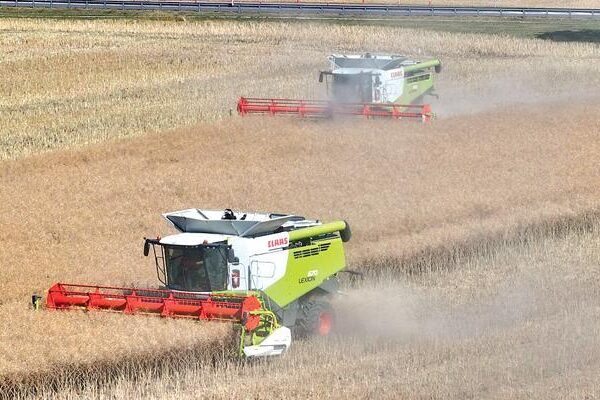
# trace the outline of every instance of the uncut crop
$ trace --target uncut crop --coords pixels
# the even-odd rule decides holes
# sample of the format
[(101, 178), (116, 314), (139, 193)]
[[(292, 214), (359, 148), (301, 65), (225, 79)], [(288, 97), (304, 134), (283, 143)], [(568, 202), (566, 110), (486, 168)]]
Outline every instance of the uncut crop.
[(333, 52), (392, 52), (418, 57), (438, 56), (445, 66), (439, 77), (438, 90), (442, 95), (436, 110), (440, 116), (489, 108), (504, 103), (570, 100), (595, 96), (593, 92), (572, 91), (583, 82), (590, 87), (599, 86), (600, 68), (598, 46), (591, 44), (565, 44), (500, 36), (430, 32), (393, 27), (351, 26), (311, 23), (210, 21), (202, 22), (168, 21), (89, 21), (0, 19), (0, 141), (0, 159), (9, 159), (52, 149), (65, 148), (170, 129), (202, 122), (227, 119), (234, 110), (238, 96), (324, 98), (326, 89), (317, 82), (318, 71), (328, 67), (326, 57)]

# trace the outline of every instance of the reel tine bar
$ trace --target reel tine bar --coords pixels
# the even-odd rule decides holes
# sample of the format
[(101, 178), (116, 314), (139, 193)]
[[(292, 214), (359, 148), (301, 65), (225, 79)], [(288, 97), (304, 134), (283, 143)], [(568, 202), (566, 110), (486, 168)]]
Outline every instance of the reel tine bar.
[(57, 283), (48, 290), (45, 307), (53, 309), (70, 309), (77, 308), (87, 310), (101, 310), (117, 312), (128, 314), (145, 314), (176, 318), (188, 318), (204, 320), (230, 321), (243, 324), (247, 331), (254, 330), (259, 324), (261, 317), (252, 312), (262, 309), (262, 305), (259, 299), (253, 295), (183, 292), (155, 289), (129, 288)]
[(343, 103), (320, 100), (269, 99), (240, 97), (237, 106), (238, 113), (243, 116), (250, 114), (287, 115), (296, 115), (300, 117), (325, 118), (330, 118), (337, 115), (348, 115), (363, 116), (367, 118), (419, 119), (423, 122), (430, 122), (433, 116), (430, 104), (412, 105), (404, 105), (392, 103)]

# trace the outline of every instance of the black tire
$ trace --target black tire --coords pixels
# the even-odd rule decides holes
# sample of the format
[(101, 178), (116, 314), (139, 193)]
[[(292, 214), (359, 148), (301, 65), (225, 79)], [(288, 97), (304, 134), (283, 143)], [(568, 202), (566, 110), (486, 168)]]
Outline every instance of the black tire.
[(328, 300), (321, 296), (300, 301), (298, 315), (294, 329), (294, 334), (298, 337), (325, 336), (330, 335), (335, 325), (335, 318), (334, 311)]

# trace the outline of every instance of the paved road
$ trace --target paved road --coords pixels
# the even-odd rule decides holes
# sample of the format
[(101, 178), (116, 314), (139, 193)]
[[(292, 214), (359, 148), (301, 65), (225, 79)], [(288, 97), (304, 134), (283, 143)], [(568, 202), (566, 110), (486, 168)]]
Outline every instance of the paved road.
[(600, 9), (533, 8), (497, 7), (450, 7), (364, 4), (290, 3), (225, 2), (188, 2), (166, 1), (116, 0), (0, 0), (0, 7), (71, 8), (123, 10), (160, 10), (167, 11), (251, 13), (344, 15), (393, 16), (463, 16), (504, 17), (571, 18), (600, 20)]

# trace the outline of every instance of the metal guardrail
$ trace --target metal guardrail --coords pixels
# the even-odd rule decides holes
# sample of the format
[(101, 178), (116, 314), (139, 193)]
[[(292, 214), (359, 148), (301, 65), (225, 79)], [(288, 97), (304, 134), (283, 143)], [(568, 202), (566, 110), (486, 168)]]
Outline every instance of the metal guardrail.
[(279, 3), (235, 1), (227, 2), (193, 2), (145, 0), (0, 0), (0, 7), (14, 7), (72, 9), (144, 10), (178, 11), (207, 13), (211, 12), (224, 13), (259, 13), (304, 14), (405, 16), (459, 16), (541, 18), (555, 18), (600, 19), (600, 9), (537, 8), (495, 7), (475, 7), (419, 6), (382, 4), (346, 3)]

